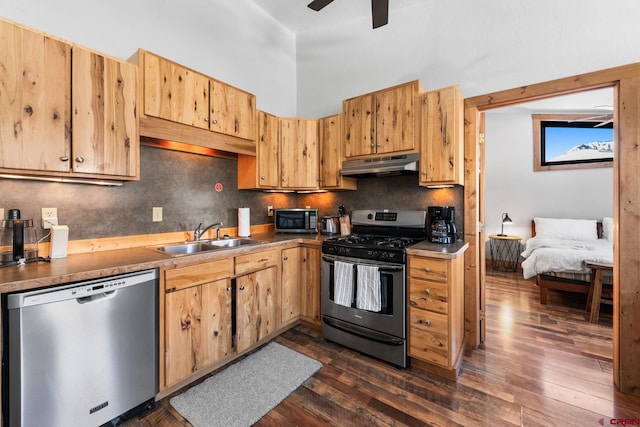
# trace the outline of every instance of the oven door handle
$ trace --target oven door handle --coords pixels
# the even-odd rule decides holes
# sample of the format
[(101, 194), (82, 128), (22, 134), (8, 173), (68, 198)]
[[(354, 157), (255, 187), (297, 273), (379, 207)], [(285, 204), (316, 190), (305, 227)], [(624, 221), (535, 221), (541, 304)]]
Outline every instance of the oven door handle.
[(323, 316), (323, 322), (330, 326), (342, 331), (367, 339), (389, 345), (393, 345), (395, 346), (402, 345), (406, 342), (399, 338), (394, 338), (384, 334), (364, 328), (359, 326), (326, 316)]
[(389, 265), (385, 264), (381, 265), (379, 263), (371, 262), (373, 263), (352, 262), (349, 260), (339, 260), (323, 256), (322, 260), (333, 265), (335, 261), (340, 261), (351, 264), (355, 266), (359, 265), (368, 266), (378, 266), (379, 271), (385, 272), (396, 271), (401, 271), (404, 269), (404, 265)]

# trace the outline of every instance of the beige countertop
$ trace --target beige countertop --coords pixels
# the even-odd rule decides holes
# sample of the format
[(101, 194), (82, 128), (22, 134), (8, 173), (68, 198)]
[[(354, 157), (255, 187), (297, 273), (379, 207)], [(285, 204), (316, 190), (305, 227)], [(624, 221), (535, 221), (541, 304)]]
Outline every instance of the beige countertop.
[[(54, 259), (49, 262), (33, 262), (25, 265), (0, 268), (0, 293), (6, 293), (104, 277), (152, 268), (167, 267), (186, 263), (201, 262), (212, 259), (259, 251), (289, 245), (304, 244), (319, 245), (330, 236), (315, 234), (264, 233), (251, 235), (251, 239), (261, 240), (261, 244), (229, 248), (189, 255), (173, 256), (156, 250), (155, 246), (92, 252), (70, 255), (66, 258)], [(406, 249), (408, 254), (444, 258), (455, 258), (461, 255), (469, 245), (463, 242), (446, 245), (423, 242)]]

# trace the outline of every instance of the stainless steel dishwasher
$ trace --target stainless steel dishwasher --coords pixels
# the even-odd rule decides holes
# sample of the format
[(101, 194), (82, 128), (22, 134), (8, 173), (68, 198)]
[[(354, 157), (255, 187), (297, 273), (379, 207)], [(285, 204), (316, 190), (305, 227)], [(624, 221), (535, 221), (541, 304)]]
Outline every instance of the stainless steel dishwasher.
[(158, 270), (147, 270), (139, 272), (21, 293), (7, 295), (7, 316), (5, 360), (8, 364), (4, 378), (8, 378), (4, 419), (8, 426), (98, 426), (110, 422), (116, 425), (122, 414), (151, 405), (158, 388)]

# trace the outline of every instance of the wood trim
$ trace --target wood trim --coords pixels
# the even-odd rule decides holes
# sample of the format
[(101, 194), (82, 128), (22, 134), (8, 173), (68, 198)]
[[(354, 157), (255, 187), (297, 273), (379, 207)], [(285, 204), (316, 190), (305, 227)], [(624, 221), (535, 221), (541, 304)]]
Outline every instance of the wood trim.
[[(598, 238), (602, 238), (603, 232), (603, 225), (601, 221), (597, 221), (596, 225), (597, 229), (597, 234)], [(531, 237), (535, 237), (536, 235), (535, 220), (531, 220)]]
[(640, 264), (638, 260), (640, 249), (640, 185), (637, 166), (640, 162), (640, 152), (636, 149), (640, 137), (640, 63), (628, 65), (550, 81), (469, 98), (465, 100), (465, 237), (471, 245), (465, 255), (466, 311), (465, 315), (469, 346), (474, 347), (480, 343), (474, 339), (479, 333), (478, 301), (480, 288), (477, 244), (478, 212), (482, 203), (478, 192), (477, 173), (479, 160), (476, 152), (477, 138), (477, 115), (479, 111), (566, 94), (606, 87), (615, 87), (614, 114), (614, 133), (616, 137), (614, 160), (614, 257), (613, 287), (614, 291), (614, 383), (623, 392), (640, 395), (640, 359), (635, 355), (640, 354), (640, 299)]

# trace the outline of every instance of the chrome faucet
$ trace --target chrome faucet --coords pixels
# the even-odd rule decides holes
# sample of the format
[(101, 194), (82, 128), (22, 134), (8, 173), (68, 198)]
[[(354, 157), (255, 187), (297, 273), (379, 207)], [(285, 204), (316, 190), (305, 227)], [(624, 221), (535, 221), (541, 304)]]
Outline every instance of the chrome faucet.
[(210, 229), (213, 227), (216, 227), (216, 240), (220, 240), (220, 227), (224, 225), (223, 224), (222, 222), (214, 223), (201, 230), (203, 223), (201, 222), (196, 228), (194, 231), (194, 240), (196, 241), (200, 241), (201, 237)]

